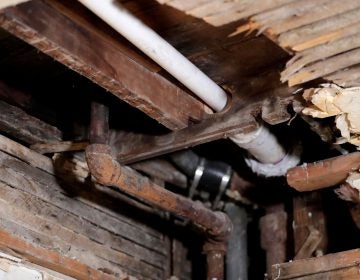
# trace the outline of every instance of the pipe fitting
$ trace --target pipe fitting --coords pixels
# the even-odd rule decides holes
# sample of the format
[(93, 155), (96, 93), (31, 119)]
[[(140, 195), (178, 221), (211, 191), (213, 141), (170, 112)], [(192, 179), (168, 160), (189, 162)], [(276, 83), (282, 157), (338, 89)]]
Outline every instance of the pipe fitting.
[(119, 164), (113, 159), (111, 153), (111, 149), (108, 145), (102, 144), (90, 144), (86, 149), (85, 156), (86, 154), (86, 160), (91, 174), (95, 177), (96, 181), (103, 185), (113, 185), (115, 181), (114, 178), (120, 177), (120, 173), (118, 168), (115, 167)]

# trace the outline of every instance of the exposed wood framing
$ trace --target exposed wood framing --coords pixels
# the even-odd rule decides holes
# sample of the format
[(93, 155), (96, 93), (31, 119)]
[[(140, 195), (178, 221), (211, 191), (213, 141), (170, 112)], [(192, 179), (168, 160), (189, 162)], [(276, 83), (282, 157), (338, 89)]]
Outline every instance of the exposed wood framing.
[(88, 146), (89, 142), (85, 141), (80, 142), (66, 141), (49, 142), (46, 140), (44, 140), (40, 143), (32, 144), (30, 148), (35, 151), (42, 154), (51, 153), (67, 152), (72, 151), (79, 151), (84, 150)]
[(358, 264), (360, 260), (360, 250), (358, 249), (347, 251), (333, 254), (329, 254), (321, 257), (304, 259), (305, 260), (299, 260), (287, 263), (273, 265), (271, 279), (277, 280), (286, 279), (300, 279), (307, 280), (330, 279), (359, 279), (359, 271)]
[[(40, 245), (46, 248), (56, 248), (67, 256), (74, 258), (91, 266), (95, 269), (102, 268), (104, 272), (120, 274), (125, 271), (132, 275), (139, 276), (149, 279), (163, 279), (168, 260), (168, 249), (165, 244), (165, 240), (160, 232), (153, 228), (140, 216), (136, 218), (138, 210), (133, 210), (139, 207), (144, 211), (148, 212), (146, 219), (150, 218), (149, 213), (153, 213), (150, 207), (133, 201), (113, 190), (97, 186), (92, 187), (83, 183), (87, 172), (84, 166), (78, 164), (69, 169), (69, 163), (63, 162), (59, 166), (50, 159), (26, 148), (13, 141), (1, 136), (0, 141), (0, 208), (4, 214), (0, 220), (1, 228), (15, 233), (19, 237), (31, 241), (34, 246)], [(68, 187), (67, 178), (61, 175), (66, 170), (67, 176), (73, 177), (77, 183), (73, 183)], [(32, 162), (33, 167), (26, 163), (28, 161)], [(128, 203), (136, 207), (129, 206), (124, 208)], [(59, 178), (52, 175), (57, 174)], [(132, 216), (127, 215), (131, 212)]]
[[(117, 159), (123, 163), (131, 163), (175, 151), (231, 136), (238, 133), (245, 133), (253, 130), (258, 127), (258, 122), (253, 118), (261, 112), (263, 101), (257, 102), (255, 100), (261, 100), (262, 94), (259, 94), (252, 104), (245, 106), (248, 100), (236, 100), (232, 102), (233, 106), (224, 112), (216, 114), (216, 117), (205, 120), (188, 128), (173, 132), (160, 136), (155, 136), (132, 134), (118, 134), (112, 136), (110, 142), (117, 150)], [(290, 119), (290, 115), (284, 113), (284, 109), (291, 101), (293, 97), (282, 97), (277, 101), (279, 105), (275, 108), (266, 111), (263, 116), (270, 123), (279, 123)]]
[(44, 122), (34, 117), (29, 115), (24, 111), (14, 106), (8, 104), (0, 100), (0, 130), (26, 143), (31, 144), (42, 142), (45, 140), (50, 141), (58, 141), (62, 139), (62, 133), (59, 129)]
[(128, 279), (127, 275), (123, 274), (120, 278), (112, 276), (90, 267), (81, 262), (71, 258), (66, 257), (55, 251), (51, 251), (40, 247), (41, 246), (35, 246), (30, 243), (25, 241), (20, 238), (14, 236), (12, 232), (8, 232), (2, 229), (0, 232), (0, 248), (5, 251), (16, 252), (30, 261), (34, 263), (64, 274), (74, 277), (80, 280), (103, 280)]
[(96, 25), (88, 20), (88, 14), (83, 17), (79, 14), (86, 11), (79, 11), (73, 21), (67, 15), (73, 13), (65, 7), (53, 4), (54, 1), (49, 1), (50, 4), (40, 1), (32, 1), (5, 9), (0, 12), (0, 26), (16, 36), (22, 39), (72, 69), (87, 77), (131, 105), (141, 110), (170, 129), (177, 129), (186, 127), (193, 121), (201, 120), (205, 116), (204, 105), (192, 97), (186, 92), (159, 74), (157, 66), (148, 66), (152, 64), (140, 55), (135, 55), (127, 46), (109, 39)]
[[(255, 4), (244, 5), (245, 15), (250, 17), (248, 24), (239, 27), (238, 32), (258, 29), (278, 44), (285, 49), (295, 53), (295, 57), (288, 62), (280, 78), (284, 82), (288, 82), (289, 86), (300, 84), (320, 78), (324, 78), (344, 86), (354, 86), (359, 84), (360, 80), (358, 76), (348, 77), (341, 77), (342, 71), (352, 71), (352, 68), (356, 68), (359, 61), (359, 26), (360, 2), (351, 0), (338, 1), (334, 0), (321, 0), (316, 1), (304, 0), (300, 1), (274, 1), (271, 7), (256, 11), (252, 8)], [(260, 7), (260, 1), (255, 1)]]
[(325, 217), (323, 209), (321, 195), (317, 192), (310, 192), (312, 193), (301, 194), (294, 197), (293, 204), (293, 221), (292, 225), (294, 233), (294, 260), (308, 258), (314, 256), (322, 255), (326, 253), (327, 239)]

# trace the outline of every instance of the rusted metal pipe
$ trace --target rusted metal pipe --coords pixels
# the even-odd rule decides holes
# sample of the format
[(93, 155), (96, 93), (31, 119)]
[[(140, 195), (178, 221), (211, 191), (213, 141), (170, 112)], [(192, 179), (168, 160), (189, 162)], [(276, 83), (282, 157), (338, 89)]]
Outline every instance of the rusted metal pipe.
[(360, 168), (360, 152), (356, 152), (349, 154), (336, 157), (313, 163), (307, 164), (290, 169), (287, 173), (287, 181), (289, 185), (299, 191), (311, 191), (333, 186), (344, 182), (348, 176), (349, 172)]
[(89, 132), (90, 143), (107, 144), (108, 142), (109, 126), (108, 121), (109, 115), (109, 111), (108, 107), (100, 103), (96, 102), (92, 102), (91, 107), (91, 113), (90, 134)]
[(206, 208), (202, 203), (192, 201), (182, 196), (173, 193), (157, 185), (147, 178), (141, 175), (129, 167), (122, 166), (116, 161), (112, 155), (110, 146), (102, 144), (92, 144), (87, 147), (86, 152), (86, 157), (90, 172), (96, 179), (101, 184), (109, 186), (114, 186), (134, 196), (142, 199), (151, 204), (174, 214), (191, 220), (200, 227), (204, 228), (211, 238), (215, 240), (222, 240), (228, 236), (232, 228), (231, 222), (223, 212), (214, 212)]
[(232, 230), (232, 223), (225, 213), (221, 212), (214, 212), (206, 208), (203, 204), (173, 193), (157, 185), (148, 178), (143, 176), (127, 166), (122, 166), (115, 158), (112, 154), (111, 146), (107, 145), (109, 128), (108, 125), (108, 109), (104, 105), (97, 103), (92, 103), (91, 114), (90, 143), (93, 143), (86, 148), (86, 158), (89, 169), (91, 173), (100, 184), (117, 187), (123, 191), (135, 197), (140, 198), (148, 203), (173, 214), (190, 220), (199, 227), (206, 233), (207, 239), (204, 245), (204, 251), (207, 255), (208, 267), (207, 280), (222, 280), (224, 273), (224, 257), (226, 250), (226, 242)]
[(110, 146), (103, 144), (92, 144), (87, 147), (86, 152), (86, 157), (90, 172), (100, 184), (117, 187), (131, 195), (138, 197), (155, 206), (181, 217), (191, 220), (195, 224), (204, 230), (208, 238), (203, 250), (207, 254), (208, 266), (208, 279), (215, 280), (219, 280), (223, 279), (223, 261), (226, 250), (225, 244), (232, 229), (232, 224), (227, 215), (222, 212), (214, 212), (206, 208), (202, 203), (192, 201), (186, 198), (171, 192), (159, 186), (130, 168), (119, 164), (112, 155)]
[(272, 265), (285, 262), (287, 258), (287, 221), (288, 217), (286, 212), (284, 210), (284, 204), (278, 204), (273, 206), (266, 209), (267, 213), (260, 219), (259, 224), (261, 236), (261, 246), (266, 252), (266, 262), (267, 272), (270, 276), (271, 270)]

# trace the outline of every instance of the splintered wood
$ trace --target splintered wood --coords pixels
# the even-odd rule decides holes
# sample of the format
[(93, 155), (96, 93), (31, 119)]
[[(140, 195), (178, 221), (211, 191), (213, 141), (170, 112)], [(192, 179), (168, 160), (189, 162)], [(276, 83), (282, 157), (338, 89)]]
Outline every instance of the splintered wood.
[(346, 89), (333, 85), (322, 85), (325, 87), (319, 88), (314, 88), (306, 90), (303, 96), (311, 105), (303, 109), (301, 113), (317, 118), (325, 118), (333, 116), (336, 116), (335, 122), (337, 127), (341, 133), (342, 137), (342, 141), (345, 141), (355, 145), (360, 146), (360, 114), (358, 109), (360, 102), (360, 87), (346, 88)]
[[(239, 18), (248, 18), (247, 23), (243, 23), (232, 36), (242, 32), (249, 32), (256, 29), (263, 33), (283, 48), (294, 54), (293, 58), (287, 63), (286, 68), (282, 73), (281, 78), (282, 82), (288, 82), (289, 86), (297, 85), (320, 78), (333, 82), (341, 86), (360, 86), (360, 76), (358, 66), (360, 62), (360, 39), (359, 35), (360, 19), (360, 1), (348, 0), (339, 1), (335, 0), (303, 0), (299, 1), (293, 0), (278, 0), (256, 1), (239, 0), (234, 11), (238, 13)], [(199, 6), (212, 1), (194, 1)], [(220, 16), (216, 13), (215, 5), (211, 17)], [(162, 1), (172, 3), (178, 1)], [(205, 15), (204, 20), (208, 20)]]

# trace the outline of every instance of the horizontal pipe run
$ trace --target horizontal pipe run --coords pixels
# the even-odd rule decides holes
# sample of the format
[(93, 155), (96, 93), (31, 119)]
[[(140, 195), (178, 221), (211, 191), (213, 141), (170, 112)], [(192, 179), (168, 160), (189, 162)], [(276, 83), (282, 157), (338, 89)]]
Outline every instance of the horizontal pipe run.
[(343, 183), (346, 179), (351, 171), (356, 170), (360, 168), (360, 152), (357, 152), (336, 157), (292, 168), (287, 173), (287, 181), (290, 186), (301, 192), (306, 191), (311, 191), (333, 186)]
[(194, 202), (189, 199), (173, 193), (157, 185), (145, 177), (128, 167), (122, 166), (115, 160), (111, 154), (111, 149), (108, 145), (98, 144), (92, 144), (87, 147), (86, 152), (86, 157), (90, 172), (96, 179), (101, 184), (109, 186), (114, 186), (131, 195), (142, 199), (149, 203), (162, 209), (184, 218), (189, 219), (199, 226), (204, 229), (210, 238), (216, 241), (222, 241), (226, 240), (232, 229), (232, 224), (228, 217), (223, 212), (214, 212), (206, 208), (199, 202)]

